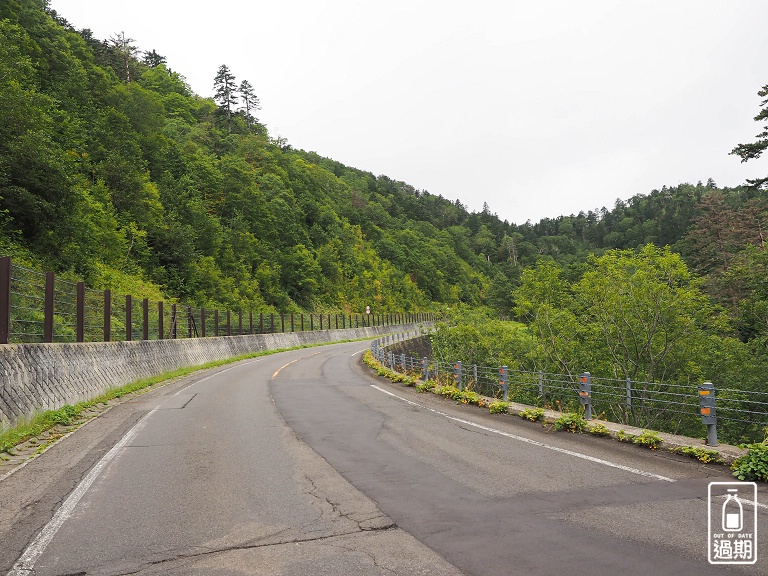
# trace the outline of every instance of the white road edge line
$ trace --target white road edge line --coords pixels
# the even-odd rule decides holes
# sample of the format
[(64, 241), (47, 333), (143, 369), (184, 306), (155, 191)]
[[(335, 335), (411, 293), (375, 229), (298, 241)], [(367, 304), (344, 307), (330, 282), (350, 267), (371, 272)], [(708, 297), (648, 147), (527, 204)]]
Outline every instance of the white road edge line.
[(524, 437), (508, 433), (470, 421), (454, 417), (399, 396), (375, 385), (370, 385), (375, 389), (409, 404), (425, 409), (442, 416), (450, 420), (474, 427), (489, 432), (494, 433), (515, 440), (523, 442), (599, 464), (646, 477), (668, 482), (674, 482), (677, 480), (638, 469), (615, 463), (578, 452), (562, 448)]
[[(145, 424), (147, 419), (162, 406), (158, 405), (138, 421), (110, 451), (105, 454), (67, 498), (51, 519), (44, 527), (33, 542), (28, 547), (6, 576), (29, 576), (33, 574), (35, 564), (62, 525), (71, 515), (74, 509), (84, 495), (103, 470), (118, 454), (122, 448), (131, 441)], [(200, 383), (244, 364), (259, 362), (260, 358), (229, 367), (195, 381), (175, 392), (172, 396), (176, 396), (191, 386)]]
[(89, 488), (105, 468), (134, 437), (145, 424), (147, 419), (158, 410), (159, 405), (141, 418), (110, 451), (105, 454), (67, 498), (51, 519), (25, 551), (6, 576), (29, 576), (33, 574), (35, 564), (55, 535), (58, 530), (71, 515), (77, 504)]

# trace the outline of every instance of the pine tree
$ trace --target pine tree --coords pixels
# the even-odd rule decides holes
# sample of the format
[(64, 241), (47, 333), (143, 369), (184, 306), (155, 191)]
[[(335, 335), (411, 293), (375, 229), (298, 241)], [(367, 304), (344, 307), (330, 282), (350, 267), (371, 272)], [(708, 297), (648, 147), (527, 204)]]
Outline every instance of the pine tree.
[(166, 64), (167, 62), (166, 57), (159, 54), (154, 50), (144, 52), (144, 57), (143, 62), (150, 67), (154, 68), (162, 64)]
[[(746, 144), (740, 144), (733, 149), (730, 154), (741, 156), (743, 162), (760, 157), (763, 152), (768, 146), (768, 125), (765, 125), (761, 133), (756, 136), (759, 139), (755, 142)], [(768, 89), (768, 84), (757, 93), (760, 97), (765, 98), (760, 104), (762, 109), (758, 115), (753, 119), (758, 122), (768, 120)], [(768, 186), (768, 177), (751, 180), (747, 180), (748, 184), (759, 189), (762, 189)]]
[(128, 83), (132, 81), (131, 70), (138, 48), (132, 44), (135, 40), (131, 38), (127, 38), (124, 32), (121, 32), (114, 36), (110, 37), (108, 44), (113, 49), (119, 60), (120, 64), (116, 71), (121, 79)]
[(238, 101), (237, 94), (237, 89), (234, 76), (226, 65), (221, 65), (218, 70), (214, 82), (214, 99), (226, 113), (228, 126), (230, 123), (232, 112), (232, 107), (236, 105)]
[(253, 125), (253, 123), (259, 120), (251, 115), (251, 110), (260, 110), (261, 106), (258, 98), (255, 93), (252, 85), (247, 80), (243, 80), (240, 85), (239, 90), (240, 97), (242, 98), (243, 106), (242, 110), (244, 111), (246, 120), (249, 127)]

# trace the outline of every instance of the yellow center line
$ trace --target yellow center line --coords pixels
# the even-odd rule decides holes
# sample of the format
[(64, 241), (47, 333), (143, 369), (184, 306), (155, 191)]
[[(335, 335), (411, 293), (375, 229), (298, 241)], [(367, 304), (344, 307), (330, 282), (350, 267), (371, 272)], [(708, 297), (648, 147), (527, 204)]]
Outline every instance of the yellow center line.
[(301, 357), (287, 363), (276, 370), (272, 376), (272, 379), (276, 378), (281, 371), (288, 366), (294, 363), (307, 358), (320, 354), (322, 352), (317, 352), (307, 356)]

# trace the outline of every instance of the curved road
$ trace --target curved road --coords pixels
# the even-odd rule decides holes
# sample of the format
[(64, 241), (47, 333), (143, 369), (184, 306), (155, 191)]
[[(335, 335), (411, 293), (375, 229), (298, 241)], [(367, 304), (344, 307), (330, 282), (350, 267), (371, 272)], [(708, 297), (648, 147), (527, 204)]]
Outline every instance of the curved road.
[[(120, 405), (83, 427), (0, 482), (0, 574), (48, 576), (148, 574), (361, 575), (373, 574), (480, 575), (581, 573), (594, 575), (705, 574), (768, 574), (765, 550), (759, 549), (757, 566), (710, 566), (707, 562), (707, 485), (711, 480), (733, 481), (725, 468), (588, 436), (556, 433), (518, 418), (496, 416), (374, 378), (359, 359), (367, 344), (358, 342), (280, 353), (185, 378)], [(765, 530), (766, 511), (759, 509), (758, 545)]]

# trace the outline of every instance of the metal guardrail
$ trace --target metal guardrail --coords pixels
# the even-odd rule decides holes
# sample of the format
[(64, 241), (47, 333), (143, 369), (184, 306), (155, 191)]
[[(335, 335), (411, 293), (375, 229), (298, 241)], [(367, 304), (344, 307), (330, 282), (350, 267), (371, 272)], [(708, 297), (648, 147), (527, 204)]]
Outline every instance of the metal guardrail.
[[(548, 407), (561, 411), (577, 411), (588, 406), (591, 414), (599, 418), (630, 426), (695, 437), (707, 437), (711, 445), (717, 442), (705, 413), (700, 394), (701, 386), (592, 377), (588, 372), (575, 376), (553, 373), (512, 370), (505, 366), (497, 367), (466, 365), (459, 361), (450, 363), (427, 357), (417, 358), (389, 350), (403, 338), (385, 337), (372, 341), (371, 352), (376, 359), (390, 369), (415, 376), (423, 380), (434, 380), (439, 385), (471, 390), (483, 396), (535, 406)], [(763, 441), (768, 430), (768, 392), (722, 388), (712, 389), (712, 418), (716, 414), (717, 432), (723, 440), (733, 443)], [(580, 376), (589, 378), (588, 402), (583, 402), (579, 392)]]
[(0, 261), (0, 344), (19, 343), (53, 343), (188, 338), (323, 330), (398, 325), (433, 320), (431, 313), (380, 313), (342, 314), (303, 314), (197, 308), (173, 302), (151, 302), (147, 299), (135, 299), (129, 295), (113, 295), (110, 290), (96, 290), (86, 287), (83, 282), (69, 282), (56, 277), (54, 273), (45, 273), (12, 264), (10, 257), (2, 257)]

